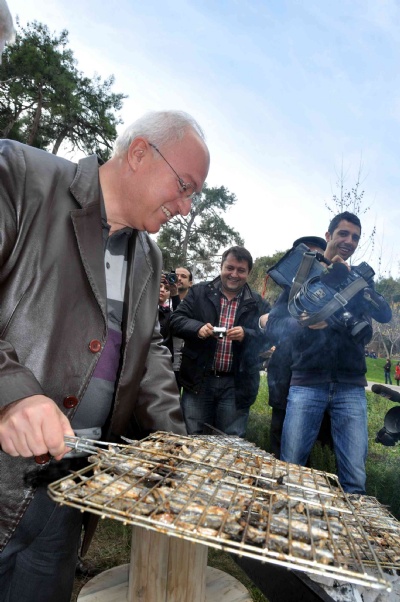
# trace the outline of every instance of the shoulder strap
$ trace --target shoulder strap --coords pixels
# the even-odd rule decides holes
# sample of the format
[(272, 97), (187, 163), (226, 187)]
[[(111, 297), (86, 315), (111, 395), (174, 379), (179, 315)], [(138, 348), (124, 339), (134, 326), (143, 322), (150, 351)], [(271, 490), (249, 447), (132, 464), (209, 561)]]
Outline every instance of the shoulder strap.
[[(353, 281), (344, 289), (339, 293), (338, 291), (331, 300), (318, 312), (301, 320), (301, 325), (306, 326), (312, 325), (324, 321), (339, 309), (344, 308), (347, 304), (355, 295), (366, 287), (367, 287), (367, 282), (361, 277)], [(288, 304), (289, 312), (293, 315), (290, 309)], [(289, 302), (290, 305), (291, 298)]]
[(292, 299), (300, 289), (303, 284), (306, 280), (309, 274), (314, 261), (316, 256), (314, 252), (305, 252), (293, 282), (289, 295), (289, 303)]

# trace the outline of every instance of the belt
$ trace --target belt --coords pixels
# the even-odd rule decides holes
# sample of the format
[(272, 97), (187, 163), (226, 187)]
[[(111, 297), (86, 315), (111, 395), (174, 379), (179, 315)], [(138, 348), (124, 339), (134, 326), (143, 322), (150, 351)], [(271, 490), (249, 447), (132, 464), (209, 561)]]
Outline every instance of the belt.
[(224, 377), (233, 376), (233, 372), (231, 371), (227, 372), (223, 371), (212, 370), (208, 372), (207, 371), (206, 376), (211, 376), (219, 378)]

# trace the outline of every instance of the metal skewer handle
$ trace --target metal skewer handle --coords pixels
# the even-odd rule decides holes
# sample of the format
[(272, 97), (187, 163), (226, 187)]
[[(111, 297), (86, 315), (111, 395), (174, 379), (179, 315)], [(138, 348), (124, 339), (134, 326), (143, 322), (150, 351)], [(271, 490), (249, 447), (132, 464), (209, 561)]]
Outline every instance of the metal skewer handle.
[[(70, 447), (72, 451), (79, 452), (96, 453), (99, 451), (99, 447), (103, 446), (107, 447), (112, 444), (106, 442), (94, 440), (82, 437), (72, 436), (64, 436), (64, 439), (66, 446)], [(42, 465), (48, 463), (52, 457), (49, 453), (35, 456), (35, 463)]]

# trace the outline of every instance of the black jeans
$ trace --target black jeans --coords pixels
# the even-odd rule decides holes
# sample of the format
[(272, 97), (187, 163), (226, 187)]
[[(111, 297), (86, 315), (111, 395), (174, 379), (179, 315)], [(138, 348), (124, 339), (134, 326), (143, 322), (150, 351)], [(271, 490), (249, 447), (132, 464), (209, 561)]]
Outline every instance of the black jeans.
[(71, 598), (83, 515), (79, 510), (70, 507), (58, 505), (49, 498), (45, 487), (39, 487), (33, 499), (9, 542), (0, 554), (0, 602), (69, 602)]

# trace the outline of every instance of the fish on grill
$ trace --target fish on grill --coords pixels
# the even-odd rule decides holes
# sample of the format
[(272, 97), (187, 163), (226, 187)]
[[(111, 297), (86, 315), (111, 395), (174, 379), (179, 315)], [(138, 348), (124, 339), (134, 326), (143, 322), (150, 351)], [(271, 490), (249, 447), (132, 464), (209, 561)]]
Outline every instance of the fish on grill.
[[(49, 493), (55, 500), (122, 521), (223, 548), (231, 552), (281, 563), (285, 566), (360, 582), (368, 583), (371, 587), (382, 588), (387, 586), (379, 561), (383, 557), (386, 567), (391, 562), (400, 564), (398, 522), (385, 516), (392, 529), (382, 530), (378, 521), (382, 519), (378, 504), (375, 508), (375, 523), (370, 524), (371, 503), (344, 495), (336, 476), (279, 461), (265, 452), (234, 438), (223, 438), (223, 444), (217, 438), (188, 437), (156, 432), (143, 441), (133, 441), (129, 444), (102, 449), (90, 455), (91, 466), (49, 486)], [(365, 568), (368, 563), (375, 567), (378, 577), (367, 575)]]

